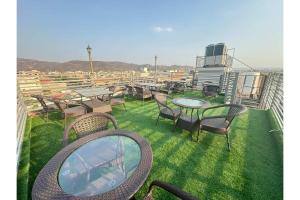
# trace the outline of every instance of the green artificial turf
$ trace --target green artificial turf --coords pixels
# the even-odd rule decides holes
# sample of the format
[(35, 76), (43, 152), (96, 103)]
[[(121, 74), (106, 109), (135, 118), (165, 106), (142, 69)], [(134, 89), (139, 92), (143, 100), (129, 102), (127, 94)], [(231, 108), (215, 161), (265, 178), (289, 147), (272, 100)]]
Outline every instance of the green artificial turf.
[(28, 195), (28, 182), (29, 178), (30, 160), (30, 139), (31, 123), (31, 119), (32, 118), (28, 117), (26, 123), (26, 127), (24, 133), (22, 147), (17, 174), (17, 199), (20, 200), (27, 200)]
[[(160, 119), (158, 126), (155, 125), (158, 109), (154, 101), (145, 101), (144, 106), (140, 100), (127, 99), (126, 104), (127, 112), (123, 112), (123, 106), (113, 107), (113, 114), (117, 120), (120, 128), (136, 132), (145, 138), (151, 145), (153, 152), (153, 165), (148, 179), (135, 196), (139, 200), (146, 194), (148, 187), (153, 180), (161, 180), (172, 184), (184, 190), (201, 199), (279, 199), (283, 199), (283, 163), (282, 134), (276, 132), (268, 133), (273, 128), (267, 112), (261, 110), (249, 109), (241, 115), (232, 123), (230, 139), (232, 146), (231, 152), (228, 152), (225, 137), (204, 132), (200, 136), (198, 142), (192, 141), (190, 133), (179, 129), (174, 130), (172, 120)], [(62, 148), (63, 124), (60, 113), (56, 112), (50, 114), (49, 121), (45, 122), (42, 117), (33, 117), (31, 125), (30, 156), (29, 183), (28, 194), (30, 199), (32, 186), (36, 177), (45, 164)], [(158, 199), (173, 199), (174, 197), (160, 189), (155, 189), (153, 195)], [(186, 92), (183, 96), (203, 99), (199, 91)], [(213, 104), (222, 103), (223, 97), (206, 99)], [(207, 114), (217, 114), (223, 111), (219, 110)], [(197, 137), (195, 131), (193, 138)]]

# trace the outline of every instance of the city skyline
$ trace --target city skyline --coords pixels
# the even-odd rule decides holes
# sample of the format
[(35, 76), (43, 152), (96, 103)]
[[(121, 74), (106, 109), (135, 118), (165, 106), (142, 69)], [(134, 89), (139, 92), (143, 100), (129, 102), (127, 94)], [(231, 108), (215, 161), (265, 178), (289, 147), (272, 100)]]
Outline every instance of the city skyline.
[(26, 0), (18, 1), (17, 44), (17, 57), (48, 61), (65, 62), (71, 60), (88, 60), (86, 49), (88, 43), (93, 49), (93, 60), (106, 61), (116, 61), (139, 64), (154, 64), (154, 55), (158, 55), (158, 64), (165, 65), (185, 65), (194, 66), (196, 56), (203, 56), (206, 46), (213, 43), (225, 42), (228, 47), (236, 49), (236, 57), (256, 68), (265, 67), (281, 68), (282, 64), (282, 1), (259, 0), (243, 2), (233, 1), (220, 2), (216, 1), (190, 1), (186, 3), (178, 1), (166, 1), (162, 2), (156, 1), (146, 2), (132, 1), (128, 2), (118, 1), (107, 2), (101, 1), (63, 1), (41, 1)]

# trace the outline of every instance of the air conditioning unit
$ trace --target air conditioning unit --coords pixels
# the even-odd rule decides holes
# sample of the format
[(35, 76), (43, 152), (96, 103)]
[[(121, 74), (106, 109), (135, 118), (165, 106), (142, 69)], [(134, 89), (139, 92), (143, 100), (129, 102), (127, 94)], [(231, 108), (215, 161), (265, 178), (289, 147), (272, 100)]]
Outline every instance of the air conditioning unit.
[(206, 48), (204, 62), (204, 66), (202, 67), (226, 67), (227, 65), (227, 48), (225, 44), (223, 43), (219, 43), (214, 45), (215, 44), (208, 45)]

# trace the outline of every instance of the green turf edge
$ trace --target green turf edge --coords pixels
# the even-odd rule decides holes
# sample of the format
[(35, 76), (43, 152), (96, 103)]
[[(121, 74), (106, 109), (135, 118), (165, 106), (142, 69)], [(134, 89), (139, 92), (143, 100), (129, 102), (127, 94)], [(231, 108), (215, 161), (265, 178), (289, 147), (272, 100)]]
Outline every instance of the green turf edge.
[(24, 133), (22, 146), (19, 164), (17, 172), (17, 199), (20, 200), (27, 200), (28, 198), (27, 193), (28, 195), (28, 182), (29, 178), (30, 158), (30, 136), (32, 119), (28, 116), (27, 118), (25, 131)]

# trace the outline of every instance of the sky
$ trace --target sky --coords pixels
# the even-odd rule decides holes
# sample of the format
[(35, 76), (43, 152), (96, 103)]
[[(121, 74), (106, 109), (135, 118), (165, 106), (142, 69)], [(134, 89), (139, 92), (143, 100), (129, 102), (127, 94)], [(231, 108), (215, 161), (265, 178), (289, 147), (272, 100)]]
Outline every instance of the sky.
[(62, 62), (73, 60), (88, 60), (86, 48), (88, 44), (92, 47), (92, 54), (93, 60), (118, 61), (140, 64), (154, 64), (154, 56), (158, 55), (158, 64), (165, 65), (195, 65), (196, 56), (203, 56), (207, 45), (223, 42), (230, 48), (235, 48), (235, 57), (256, 68), (281, 68), (283, 64), (283, 13), (281, 0), (191, 0), (153, 0), (149, 1), (133, 0), (88, 0), (18, 0), (17, 5), (17, 57)]

